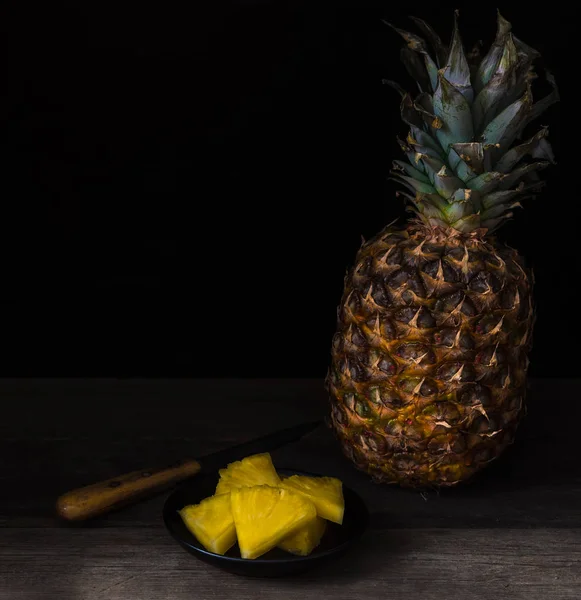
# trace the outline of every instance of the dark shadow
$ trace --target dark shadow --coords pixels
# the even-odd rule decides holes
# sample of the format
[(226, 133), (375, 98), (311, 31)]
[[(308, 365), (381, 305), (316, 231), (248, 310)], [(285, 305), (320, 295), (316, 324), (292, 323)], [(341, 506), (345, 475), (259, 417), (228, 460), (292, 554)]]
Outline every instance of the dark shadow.
[[(381, 571), (390, 568), (390, 557), (407, 553), (412, 545), (411, 540), (413, 532), (400, 529), (391, 530), (387, 536), (381, 534), (381, 529), (375, 519), (375, 515), (371, 515), (369, 529), (356, 544), (348, 552), (331, 562), (321, 566), (315, 570), (304, 572), (290, 578), (282, 578), (285, 584), (303, 586), (307, 583), (314, 586), (327, 584), (329, 582), (363, 580), (370, 578)], [(382, 517), (381, 522), (386, 522)]]

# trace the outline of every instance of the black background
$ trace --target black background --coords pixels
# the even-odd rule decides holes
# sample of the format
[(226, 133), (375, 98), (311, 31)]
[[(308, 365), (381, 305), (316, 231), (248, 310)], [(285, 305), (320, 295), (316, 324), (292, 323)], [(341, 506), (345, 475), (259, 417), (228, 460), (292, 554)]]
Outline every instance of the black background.
[[(405, 215), (402, 202), (394, 197), (395, 183), (386, 180), (391, 160), (400, 156), (395, 136), (406, 132), (399, 119), (397, 95), (380, 80), (396, 79), (411, 87), (397, 56), (402, 41), (381, 22), (381, 17), (409, 29), (408, 12), (430, 21), (448, 41), (455, 7), (461, 8), (461, 28), (466, 45), (479, 38), (488, 44), (496, 31), (494, 6), (395, 5), (385, 2), (336, 3), (215, 0), (178, 8), (165, 4), (124, 6), (85, 0), (79, 3), (4, 4), (2, 19), (0, 102), (1, 278), (0, 373), (11, 376), (324, 376), (345, 271), (364, 236), (370, 237), (387, 222)], [(501, 8), (519, 38), (541, 51), (559, 84), (562, 101), (542, 116), (538, 124), (548, 124), (559, 165), (545, 172), (549, 186), (501, 232), (504, 240), (521, 251), (536, 272), (538, 315), (531, 369), (533, 376), (571, 376), (576, 374), (576, 339), (580, 330), (576, 296), (579, 202), (575, 181), (578, 158), (575, 153), (575, 81), (567, 71), (578, 21), (573, 9), (550, 5), (541, 13), (529, 8)], [(567, 131), (559, 119), (564, 113), (572, 122)]]

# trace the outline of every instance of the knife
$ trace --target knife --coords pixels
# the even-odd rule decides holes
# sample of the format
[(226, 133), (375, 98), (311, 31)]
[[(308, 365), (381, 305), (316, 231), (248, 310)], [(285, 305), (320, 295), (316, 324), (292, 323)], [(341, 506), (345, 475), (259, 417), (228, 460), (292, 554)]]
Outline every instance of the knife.
[(230, 463), (253, 454), (267, 452), (299, 439), (316, 428), (323, 421), (313, 421), (288, 428), (213, 453), (196, 460), (192, 459), (185, 459), (164, 467), (147, 470), (138, 470), (70, 491), (57, 498), (56, 507), (58, 516), (68, 521), (82, 521), (96, 517), (161, 491), (197, 474), (214, 472)]

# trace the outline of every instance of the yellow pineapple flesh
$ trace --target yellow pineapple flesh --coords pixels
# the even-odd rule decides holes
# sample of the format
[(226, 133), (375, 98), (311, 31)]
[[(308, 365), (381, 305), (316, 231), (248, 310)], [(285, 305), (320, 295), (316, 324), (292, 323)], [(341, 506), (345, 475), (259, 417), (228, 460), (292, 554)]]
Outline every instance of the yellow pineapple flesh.
[(297, 492), (310, 500), (315, 505), (318, 516), (338, 524), (342, 524), (344, 513), (344, 501), (342, 487), (342, 483), (339, 479), (331, 477), (316, 477), (308, 476), (294, 475), (283, 480), (280, 485), (285, 489)]
[(224, 555), (236, 542), (236, 531), (232, 514), (230, 494), (223, 494), (206, 498), (196, 505), (188, 505), (181, 509), (179, 513), (188, 529), (207, 550), (216, 554)]
[(280, 484), (280, 479), (273, 464), (269, 453), (262, 453), (249, 456), (239, 461), (231, 463), (224, 469), (219, 470), (220, 478), (216, 488), (216, 494), (221, 494), (226, 493), (238, 488), (259, 485), (268, 485), (276, 487)]
[(303, 495), (278, 487), (273, 487), (266, 485), (249, 487), (242, 487), (231, 490), (231, 507), (242, 558), (249, 559), (255, 559), (270, 551), (284, 540), (315, 520), (317, 516), (315, 505)]
[(301, 556), (307, 556), (319, 545), (327, 527), (327, 521), (318, 516), (310, 523), (304, 526), (296, 533), (282, 540), (278, 545), (278, 547), (290, 553)]

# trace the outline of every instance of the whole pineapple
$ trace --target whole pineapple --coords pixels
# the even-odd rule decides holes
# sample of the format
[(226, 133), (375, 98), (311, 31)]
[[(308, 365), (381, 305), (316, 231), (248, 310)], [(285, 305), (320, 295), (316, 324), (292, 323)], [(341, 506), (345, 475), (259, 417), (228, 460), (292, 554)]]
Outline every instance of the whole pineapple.
[(392, 82), (401, 95), (401, 116), (410, 129), (405, 141), (399, 141), (408, 161), (394, 161), (394, 177), (408, 189), (401, 194), (408, 200), (414, 216), (403, 230), (389, 225), (361, 247), (345, 280), (327, 383), (331, 399), (331, 422), (347, 457), (376, 480), (412, 487), (451, 486), (468, 478), (498, 456), (511, 441), (524, 410), (527, 365), (533, 324), (532, 276), (516, 251), (502, 244), (490, 235), (509, 218), (521, 199), (532, 196), (541, 186), (537, 172), (554, 160), (544, 127), (525, 142), (517, 142), (527, 124), (559, 98), (552, 75), (545, 76), (554, 91), (535, 104), (532, 99), (533, 62), (538, 53), (511, 34), (511, 25), (499, 13), (496, 39), (483, 59), (477, 49), (465, 54), (456, 22), (449, 50), (429, 25), (419, 19), (413, 20), (431, 44), (433, 55), (422, 37), (397, 29), (408, 45), (402, 49), (402, 60), (421, 90), (415, 98)]

